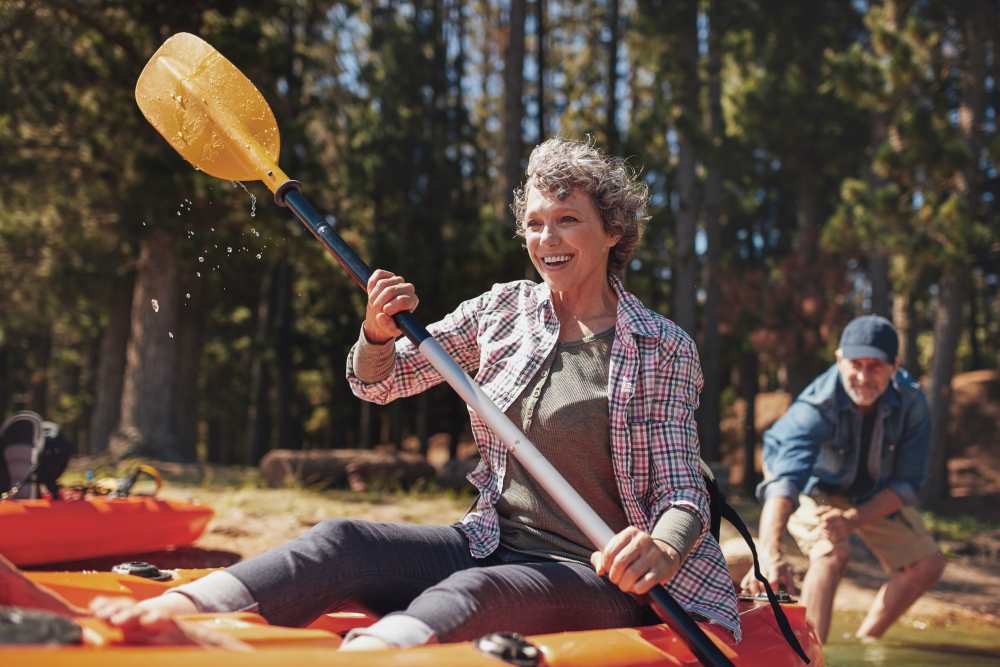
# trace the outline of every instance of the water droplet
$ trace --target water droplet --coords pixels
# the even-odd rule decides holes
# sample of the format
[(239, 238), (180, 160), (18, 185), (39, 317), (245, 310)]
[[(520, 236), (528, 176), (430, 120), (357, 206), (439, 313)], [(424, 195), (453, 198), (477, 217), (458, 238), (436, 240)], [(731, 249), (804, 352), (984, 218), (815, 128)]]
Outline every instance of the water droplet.
[(159, 304), (157, 299), (151, 299), (151, 305), (154, 311), (158, 313), (159, 309)]
[(172, 331), (168, 331), (168, 335), (172, 340), (174, 337), (174, 335)]
[(204, 263), (205, 260), (203, 256), (199, 256), (198, 259), (198, 260), (200, 263)]
[(231, 254), (233, 252), (233, 248), (231, 246), (227, 246), (227, 254)]
[(257, 253), (255, 258), (259, 260), (262, 259), (262, 255), (261, 253)]
[(192, 298), (191, 297), (191, 295), (189, 292), (185, 294), (185, 298), (188, 299)]
[(196, 277), (200, 278), (201, 277), (201, 273), (200, 272), (196, 272)]

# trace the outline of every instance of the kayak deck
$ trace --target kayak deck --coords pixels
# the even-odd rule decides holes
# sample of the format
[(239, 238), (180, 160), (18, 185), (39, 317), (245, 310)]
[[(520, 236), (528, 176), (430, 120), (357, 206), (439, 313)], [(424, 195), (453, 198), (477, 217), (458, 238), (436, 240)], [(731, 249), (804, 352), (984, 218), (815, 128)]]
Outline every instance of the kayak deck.
[[(327, 613), (305, 629), (270, 626), (258, 614), (201, 614), (181, 617), (187, 621), (248, 643), (255, 651), (239, 654), (240, 665), (276, 666), (285, 664), (344, 665), (499, 665), (498, 659), (482, 652), (469, 642), (364, 653), (340, 653), (334, 650), (347, 630), (372, 623), (376, 617), (361, 610)], [(556, 633), (525, 638), (545, 656), (539, 665), (586, 667), (594, 666), (699, 665), (682, 640), (664, 624), (644, 627)], [(93, 619), (80, 621), (87, 629), (88, 645), (68, 647), (0, 647), (0, 663), (116, 667), (120, 665), (218, 667), (219, 651), (196, 647), (168, 647), (122, 646), (120, 632)], [(766, 603), (740, 602), (744, 640), (736, 645), (728, 632), (713, 624), (701, 623), (701, 627), (735, 665), (782, 667), (802, 664), (778, 631), (771, 611)], [(26, 575), (77, 604), (85, 605), (97, 595), (126, 595), (140, 599), (154, 596), (166, 589), (204, 575), (210, 570), (180, 570), (173, 581), (159, 582), (113, 573), (75, 573), (33, 572)], [(784, 609), (794, 630), (816, 667), (823, 665), (820, 643), (805, 621), (803, 606), (785, 604)], [(503, 630), (503, 619), (497, 619), (497, 630)]]

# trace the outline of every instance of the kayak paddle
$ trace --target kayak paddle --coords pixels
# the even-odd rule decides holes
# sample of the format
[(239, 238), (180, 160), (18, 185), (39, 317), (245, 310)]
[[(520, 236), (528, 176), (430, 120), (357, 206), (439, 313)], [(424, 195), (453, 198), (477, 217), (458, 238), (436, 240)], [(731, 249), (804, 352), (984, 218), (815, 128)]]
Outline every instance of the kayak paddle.
[[(262, 181), (274, 194), (276, 204), (289, 208), (294, 215), (325, 247), (363, 290), (372, 271), (332, 228), (332, 219), (319, 213), (302, 193), (298, 182), (289, 179), (277, 166), (280, 144), (277, 122), (268, 104), (250, 80), (207, 42), (190, 33), (178, 33), (167, 39), (146, 64), (136, 84), (136, 102), (147, 119), (172, 147), (196, 168), (214, 177), (239, 181)], [(614, 536), (607, 525), (457, 363), (447, 353), (410, 312), (394, 315), (396, 324), (457, 393), (485, 421), (513, 455), (563, 509), (599, 550)], [(702, 663), (713, 667), (731, 667), (732, 663), (672, 597), (661, 584), (649, 592), (658, 613), (685, 642)]]

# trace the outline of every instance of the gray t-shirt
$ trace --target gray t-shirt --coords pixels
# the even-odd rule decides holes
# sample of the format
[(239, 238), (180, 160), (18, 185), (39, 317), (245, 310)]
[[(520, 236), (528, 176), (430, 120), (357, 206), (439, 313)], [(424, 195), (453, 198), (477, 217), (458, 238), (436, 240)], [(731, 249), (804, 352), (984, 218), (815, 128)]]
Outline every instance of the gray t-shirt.
[[(506, 415), (518, 425), (539, 450), (616, 533), (629, 525), (620, 500), (611, 461), (607, 393), (610, 350), (614, 335), (614, 328), (578, 341), (558, 343), (540, 370), (508, 410)], [(588, 539), (513, 456), (509, 456), (502, 494), (497, 504), (502, 545), (514, 550), (547, 557), (588, 562), (593, 549)]]

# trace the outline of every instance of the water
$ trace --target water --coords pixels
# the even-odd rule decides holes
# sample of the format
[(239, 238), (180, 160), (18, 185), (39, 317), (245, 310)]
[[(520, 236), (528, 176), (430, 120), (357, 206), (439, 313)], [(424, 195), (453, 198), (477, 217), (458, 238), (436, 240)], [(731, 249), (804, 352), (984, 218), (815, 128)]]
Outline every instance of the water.
[(969, 667), (1000, 667), (1000, 627), (984, 623), (976, 623), (969, 620), (935, 620), (905, 619), (896, 623), (881, 641), (863, 644), (852, 636), (863, 619), (863, 613), (844, 613), (835, 614), (829, 641), (823, 650), (827, 667), (885, 666), (890, 667), (938, 667), (942, 665)]
[(234, 187), (240, 187), (249, 195), (251, 204), (250, 215), (251, 217), (255, 217), (256, 203), (256, 196), (248, 190), (246, 186), (240, 181), (232, 181)]

